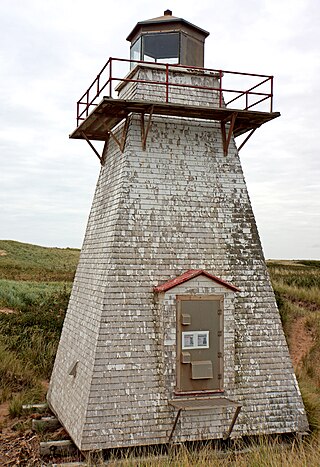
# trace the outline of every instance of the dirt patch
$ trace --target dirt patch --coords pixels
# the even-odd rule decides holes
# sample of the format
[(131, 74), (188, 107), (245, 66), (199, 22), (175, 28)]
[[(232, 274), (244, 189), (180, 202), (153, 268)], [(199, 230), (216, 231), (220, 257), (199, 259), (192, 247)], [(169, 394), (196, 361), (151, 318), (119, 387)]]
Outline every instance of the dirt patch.
[(12, 309), (6, 308), (0, 308), (0, 313), (5, 314), (14, 314), (18, 312)]
[(25, 417), (11, 421), (7, 426), (0, 430), (0, 466), (14, 467), (18, 466), (29, 467), (42, 467), (46, 465), (58, 464), (62, 462), (75, 462), (83, 460), (80, 453), (73, 456), (64, 457), (54, 456), (54, 453), (50, 456), (43, 458), (40, 457), (40, 442), (48, 439), (53, 440), (69, 439), (68, 435), (62, 427), (49, 435), (45, 433), (41, 434), (33, 432), (30, 428), (32, 419), (37, 414), (33, 414), (27, 418)]
[(45, 391), (46, 392), (48, 391), (49, 385), (49, 381), (47, 380), (42, 380), (41, 383), (41, 385)]
[(305, 325), (307, 318), (305, 317), (299, 317), (293, 322), (292, 326), (289, 345), (290, 353), (295, 372), (297, 372), (302, 367), (303, 358), (307, 355), (314, 343), (314, 337), (312, 331), (308, 330)]
[(0, 250), (0, 256), (6, 256), (7, 254), (8, 253), (4, 250)]
[(306, 309), (310, 311), (315, 312), (320, 311), (320, 307), (317, 303), (311, 302), (306, 301), (295, 298), (289, 295), (285, 294), (284, 297), (285, 299), (298, 306)]
[(0, 466), (14, 467), (19, 466), (26, 466), (40, 467), (44, 465), (40, 458), (40, 454), (39, 450), (40, 446), (40, 436), (31, 430), (31, 420), (38, 414), (33, 414), (13, 419), (9, 418), (9, 402), (6, 402), (0, 405)]
[(9, 402), (5, 402), (1, 404), (0, 405), (0, 425), (8, 418), (9, 414)]
[(39, 449), (39, 440), (37, 435), (30, 430), (29, 429), (26, 433), (22, 434), (12, 431), (6, 431), (1, 433), (0, 454), (0, 465), (11, 467), (23, 465), (24, 466), (39, 466), (43, 465), (40, 460)]

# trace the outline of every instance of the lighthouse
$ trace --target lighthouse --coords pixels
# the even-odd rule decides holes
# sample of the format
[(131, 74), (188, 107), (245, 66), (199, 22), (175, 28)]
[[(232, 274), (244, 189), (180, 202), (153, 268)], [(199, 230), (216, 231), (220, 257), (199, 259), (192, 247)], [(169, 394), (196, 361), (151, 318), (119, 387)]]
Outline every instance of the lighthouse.
[[(137, 23), (127, 38), (130, 43), (130, 60), (111, 58), (77, 104), (77, 127), (69, 137), (84, 140), (101, 165), (99, 176), (47, 397), (49, 405), (80, 450), (84, 451), (200, 440), (223, 439), (262, 434), (300, 433), (307, 430), (308, 423), (283, 332), (240, 162), (239, 152), (258, 128), (279, 116), (273, 109), (273, 77), (204, 68), (204, 45), (208, 32), (166, 10), (163, 16)], [(122, 78), (117, 74), (116, 68), (126, 64), (128, 71)], [(229, 81), (241, 76), (241, 85), (230, 86)], [(103, 150), (97, 150), (96, 141), (103, 141)], [(240, 135), (244, 141), (237, 145), (236, 140)]]

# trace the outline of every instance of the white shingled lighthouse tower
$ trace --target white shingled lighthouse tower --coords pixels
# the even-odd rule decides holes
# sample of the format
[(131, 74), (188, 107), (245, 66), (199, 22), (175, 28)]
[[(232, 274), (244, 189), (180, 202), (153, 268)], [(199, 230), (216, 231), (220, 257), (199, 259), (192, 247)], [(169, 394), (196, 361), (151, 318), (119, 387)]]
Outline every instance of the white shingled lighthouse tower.
[[(204, 68), (204, 42), (209, 33), (166, 10), (163, 16), (138, 23), (127, 38), (131, 43), (131, 60), (111, 58), (77, 104), (78, 125), (71, 138), (85, 139), (100, 160), (101, 169), (48, 393), (48, 403), (78, 447), (83, 451), (194, 440), (223, 439), (248, 435), (304, 432), (308, 426), (304, 407), (294, 374), (266, 266), (238, 154), (243, 145), (258, 127), (280, 115), (272, 110), (273, 77)], [(116, 69), (125, 65), (131, 70), (123, 79)], [(237, 150), (235, 138), (241, 135), (247, 136)], [(96, 140), (104, 143), (102, 152), (97, 151)]]

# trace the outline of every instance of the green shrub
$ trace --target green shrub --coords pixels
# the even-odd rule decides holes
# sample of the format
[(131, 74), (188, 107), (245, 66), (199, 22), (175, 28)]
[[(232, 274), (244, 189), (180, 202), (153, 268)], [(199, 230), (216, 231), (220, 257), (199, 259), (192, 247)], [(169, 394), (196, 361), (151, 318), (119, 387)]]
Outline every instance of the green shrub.
[(55, 311), (60, 309), (65, 310), (67, 305), (71, 289), (71, 283), (59, 282), (50, 283), (45, 282), (15, 281), (2, 279), (0, 282), (0, 307), (4, 307), (23, 312), (30, 311), (44, 311), (53, 310)]
[[(2, 340), (10, 351), (15, 352), (23, 362), (32, 364), (36, 375), (47, 378), (50, 376), (68, 302), (70, 290), (70, 286), (58, 284), (36, 284), (35, 288), (33, 283), (23, 283), (21, 288), (17, 285), (15, 281), (5, 281), (9, 291), (11, 285), (17, 293), (22, 312), (9, 314), (0, 314), (0, 333)], [(7, 307), (12, 308), (12, 303), (7, 300), (5, 303)]]

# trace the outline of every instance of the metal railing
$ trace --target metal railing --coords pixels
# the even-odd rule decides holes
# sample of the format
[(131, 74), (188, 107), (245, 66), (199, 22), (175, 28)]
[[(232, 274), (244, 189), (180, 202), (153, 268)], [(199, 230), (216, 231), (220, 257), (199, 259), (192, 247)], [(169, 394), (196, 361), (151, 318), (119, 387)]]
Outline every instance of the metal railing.
[[(170, 103), (170, 89), (176, 87), (182, 87), (190, 89), (200, 89), (214, 92), (219, 98), (219, 107), (226, 107), (238, 100), (243, 98), (245, 102), (243, 107), (232, 107), (233, 109), (244, 110), (248, 110), (264, 102), (268, 103), (268, 111), (273, 112), (273, 76), (257, 74), (236, 72), (215, 69), (194, 67), (183, 65), (178, 65), (147, 62), (110, 57), (109, 59), (95, 79), (89, 87), (77, 102), (77, 127), (88, 116), (93, 107), (98, 106), (95, 102), (103, 91), (105, 97), (113, 97), (114, 89), (114, 83), (144, 83), (157, 85), (165, 87), (165, 97), (164, 102)], [(165, 71), (165, 81), (148, 80), (136, 79), (128, 77), (121, 78), (117, 77), (114, 71), (114, 64), (125, 63), (137, 65), (139, 64), (158, 67)], [(180, 68), (202, 72), (216, 74), (218, 83), (218, 87), (201, 86), (188, 84), (176, 83), (170, 80), (170, 72)], [(245, 89), (234, 88), (232, 84), (230, 86), (230, 77), (235, 78), (245, 78), (249, 80), (257, 80), (258, 82)], [(264, 90), (256, 91), (260, 86), (264, 86)], [(236, 95), (228, 101), (225, 96), (232, 96)], [(251, 103), (250, 98), (258, 99)]]

